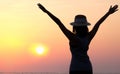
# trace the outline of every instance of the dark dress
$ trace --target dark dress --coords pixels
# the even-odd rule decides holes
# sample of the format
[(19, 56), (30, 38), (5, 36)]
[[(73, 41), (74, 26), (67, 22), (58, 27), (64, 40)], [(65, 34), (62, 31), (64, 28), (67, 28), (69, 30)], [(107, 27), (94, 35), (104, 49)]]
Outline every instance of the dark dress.
[(89, 43), (88, 38), (86, 37), (82, 38), (78, 37), (75, 38), (78, 38), (74, 41), (70, 41), (70, 49), (72, 56), (70, 67), (70, 72), (68, 73), (73, 74), (93, 74), (92, 71), (92, 67), (91, 63), (89, 59), (89, 56), (87, 54)]

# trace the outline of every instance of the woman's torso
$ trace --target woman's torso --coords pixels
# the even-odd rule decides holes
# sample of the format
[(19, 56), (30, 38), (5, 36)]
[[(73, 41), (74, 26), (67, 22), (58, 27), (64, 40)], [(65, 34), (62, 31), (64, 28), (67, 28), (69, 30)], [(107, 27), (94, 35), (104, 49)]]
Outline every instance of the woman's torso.
[(75, 40), (70, 41), (69, 45), (70, 43), (70, 49), (72, 56), (70, 68), (70, 70), (74, 71), (77, 70), (77, 71), (82, 70), (91, 70), (92, 68), (89, 58), (89, 55), (88, 57), (87, 52), (89, 48), (89, 42), (88, 37), (85, 37), (81, 38), (76, 36)]

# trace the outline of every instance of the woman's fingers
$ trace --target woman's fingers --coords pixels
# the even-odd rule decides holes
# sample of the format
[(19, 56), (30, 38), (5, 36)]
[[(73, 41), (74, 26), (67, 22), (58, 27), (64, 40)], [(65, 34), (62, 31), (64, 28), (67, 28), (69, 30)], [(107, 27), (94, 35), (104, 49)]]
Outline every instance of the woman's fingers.
[(39, 3), (37, 4), (42, 11), (46, 12), (47, 10)]

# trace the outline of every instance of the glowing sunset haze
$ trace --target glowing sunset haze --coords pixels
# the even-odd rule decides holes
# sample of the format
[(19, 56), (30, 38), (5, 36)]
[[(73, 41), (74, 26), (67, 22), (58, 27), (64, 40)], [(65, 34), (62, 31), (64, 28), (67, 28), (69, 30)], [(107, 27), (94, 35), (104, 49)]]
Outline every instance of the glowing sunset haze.
[[(1, 0), (0, 3), (0, 56), (0, 72), (68, 72), (71, 58), (71, 54), (69, 48), (69, 42), (68, 40), (61, 31), (54, 21), (49, 18), (47, 14), (44, 13), (38, 8), (37, 3), (40, 3), (61, 20), (68, 29), (72, 31), (72, 26), (69, 24), (74, 21), (74, 19), (75, 15), (79, 14), (83, 14), (87, 16), (87, 20), (92, 24), (88, 27), (90, 31), (94, 25), (109, 9), (110, 5), (120, 4), (120, 0), (91, 0), (93, 1), (87, 0), (35, 0)], [(120, 10), (115, 13), (109, 16), (101, 25), (96, 35), (90, 44), (88, 54), (92, 63), (94, 72), (113, 73), (120, 73), (120, 20)]]

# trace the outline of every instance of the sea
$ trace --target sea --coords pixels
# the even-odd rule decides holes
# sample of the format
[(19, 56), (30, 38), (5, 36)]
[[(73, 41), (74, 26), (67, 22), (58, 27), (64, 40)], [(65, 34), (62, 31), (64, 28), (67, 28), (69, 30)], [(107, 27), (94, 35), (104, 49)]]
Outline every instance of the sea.
[[(0, 72), (0, 74), (70, 74), (67, 72)], [(102, 73), (92, 73), (95, 74), (120, 74), (120, 73), (104, 73), (100, 72)]]

